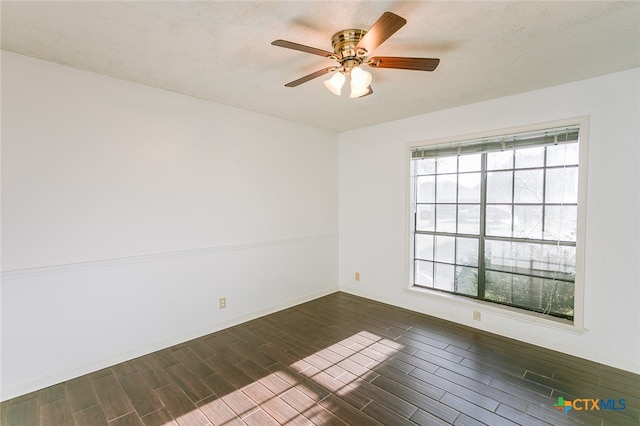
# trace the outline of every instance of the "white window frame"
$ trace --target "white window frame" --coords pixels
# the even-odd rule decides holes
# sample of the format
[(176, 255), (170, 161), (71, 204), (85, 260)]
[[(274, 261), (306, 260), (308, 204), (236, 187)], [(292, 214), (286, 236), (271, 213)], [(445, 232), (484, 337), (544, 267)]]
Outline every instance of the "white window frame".
[[(416, 141), (407, 144), (405, 156), (406, 160), (406, 190), (407, 246), (405, 289), (412, 294), (419, 295), (447, 303), (452, 303), (473, 309), (479, 308), (500, 315), (575, 332), (584, 332), (585, 257), (587, 191), (589, 131), (589, 115), (571, 118), (470, 134), (458, 135), (435, 139)], [(531, 132), (547, 129), (577, 125), (580, 129), (580, 142), (578, 172), (578, 194), (575, 279), (574, 288), (574, 312), (573, 321), (558, 318), (526, 310), (429, 289), (414, 286), (413, 279), (414, 257), (414, 212), (416, 208), (412, 195), (414, 190), (414, 180), (411, 174), (411, 153), (415, 148), (451, 144), (465, 141), (500, 137), (504, 135)]]

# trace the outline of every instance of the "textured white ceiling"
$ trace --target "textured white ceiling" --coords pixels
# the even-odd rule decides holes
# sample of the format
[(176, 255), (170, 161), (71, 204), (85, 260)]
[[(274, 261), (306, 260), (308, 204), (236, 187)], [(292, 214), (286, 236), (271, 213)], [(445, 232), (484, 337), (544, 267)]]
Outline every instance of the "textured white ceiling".
[[(327, 129), (342, 131), (451, 107), (593, 77), (640, 66), (640, 1), (575, 2), (557, 1), (536, 2), (380, 1), (49, 1), (1, 1), (2, 49), (131, 81)], [(375, 51), (375, 55), (433, 57), (442, 59), (434, 73), (385, 69), (372, 70), (374, 95), (351, 100), (346, 92), (339, 98), (324, 88), (322, 77), (291, 89), (283, 84), (335, 63), (326, 58), (269, 45), (274, 39), (284, 39), (331, 51), (331, 35), (345, 28), (368, 29), (387, 9), (407, 19), (408, 23)]]

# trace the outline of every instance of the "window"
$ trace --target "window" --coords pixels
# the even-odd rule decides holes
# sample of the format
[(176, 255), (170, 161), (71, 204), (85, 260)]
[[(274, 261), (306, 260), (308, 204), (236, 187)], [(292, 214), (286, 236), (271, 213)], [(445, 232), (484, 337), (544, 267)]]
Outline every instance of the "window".
[(469, 297), (573, 320), (576, 280), (578, 213), (580, 128), (575, 125), (491, 138), (411, 148), (412, 266), (412, 286)]

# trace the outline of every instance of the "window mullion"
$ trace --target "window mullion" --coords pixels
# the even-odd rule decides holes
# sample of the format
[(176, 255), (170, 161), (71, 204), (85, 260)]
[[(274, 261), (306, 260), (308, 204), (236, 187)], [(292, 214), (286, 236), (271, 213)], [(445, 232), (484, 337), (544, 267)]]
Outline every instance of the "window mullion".
[(515, 224), (515, 197), (516, 177), (515, 173), (516, 169), (516, 152), (515, 150), (511, 153), (513, 154), (512, 159), (512, 175), (511, 179), (512, 185), (511, 190), (511, 228), (510, 230), (512, 238), (514, 234)]
[(480, 211), (480, 222), (478, 256), (478, 298), (482, 300), (485, 298), (485, 243), (486, 221), (486, 209), (487, 187), (487, 154), (483, 153), (481, 157), (481, 186)]
[(545, 239), (546, 231), (546, 218), (547, 208), (546, 210), (547, 203), (546, 198), (547, 176), (547, 147), (544, 148), (543, 167), (542, 200), (542, 236), (541, 234), (542, 239)]

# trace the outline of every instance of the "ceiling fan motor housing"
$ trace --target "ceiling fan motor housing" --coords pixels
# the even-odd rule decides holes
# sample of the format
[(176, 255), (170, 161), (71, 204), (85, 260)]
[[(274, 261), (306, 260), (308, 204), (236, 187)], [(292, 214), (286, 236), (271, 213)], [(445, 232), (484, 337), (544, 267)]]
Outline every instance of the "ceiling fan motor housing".
[(367, 31), (359, 29), (346, 29), (335, 33), (332, 37), (332, 45), (337, 59), (344, 68), (347, 73), (353, 68), (362, 64), (366, 56), (367, 52), (356, 48), (357, 45), (367, 32)]

